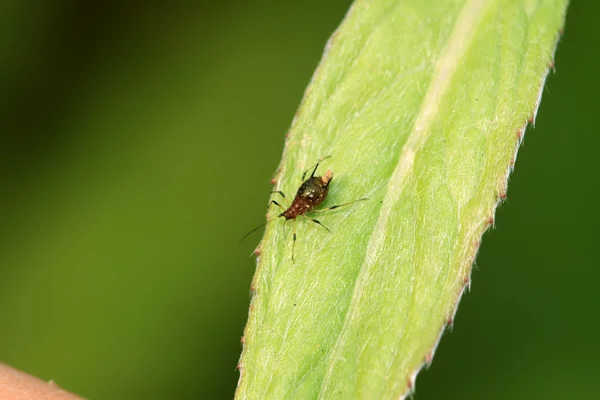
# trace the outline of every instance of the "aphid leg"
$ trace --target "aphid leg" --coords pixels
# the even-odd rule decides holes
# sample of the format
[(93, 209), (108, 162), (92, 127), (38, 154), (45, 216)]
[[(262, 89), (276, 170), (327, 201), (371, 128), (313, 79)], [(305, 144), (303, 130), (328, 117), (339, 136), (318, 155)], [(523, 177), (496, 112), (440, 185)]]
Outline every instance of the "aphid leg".
[(250, 235), (252, 233), (265, 226), (269, 223), (274, 221), (278, 218), (284, 215), (283, 214), (283, 213), (278, 215), (264, 223), (255, 228), (249, 232), (240, 239), (240, 242)]
[(358, 202), (366, 200), (368, 200), (368, 198), (362, 198), (357, 200), (341, 204), (335, 205), (332, 206), (324, 209), (311, 210), (311, 212), (322, 212), (332, 210), (341, 207), (345, 206)]
[(303, 217), (308, 219), (324, 228), (329, 232), (331, 231), (318, 220), (307, 216), (305, 215), (300, 215)]
[(272, 195), (273, 193), (280, 194), (285, 201), (289, 203), (288, 199), (287, 198), (283, 192), (281, 191), (271, 191)]
[(313, 169), (310, 177), (313, 177), (319, 165), (319, 163), (316, 163), (316, 164), (312, 166), (302, 174), (302, 176), (301, 180), (304, 181), (307, 173), (314, 167), (314, 169)]
[(284, 211), (286, 210), (283, 206), (276, 201), (274, 200), (270, 200), (272, 201), (268, 204), (267, 208), (268, 208), (272, 205), (270, 204), (274, 204), (280, 208)]
[(312, 174), (311, 172), (311, 177), (313, 177), (320, 163), (324, 160), (332, 156), (330, 155), (329, 155), (319, 159), (317, 163), (308, 168), (302, 175), (302, 179), (300, 180), (304, 181), (307, 173), (312, 169), (313, 169)]
[(292, 259), (293, 263), (295, 262), (294, 255), (295, 246), (296, 240), (296, 219), (294, 218), (292, 223), (293, 225), (293, 238), (292, 255)]

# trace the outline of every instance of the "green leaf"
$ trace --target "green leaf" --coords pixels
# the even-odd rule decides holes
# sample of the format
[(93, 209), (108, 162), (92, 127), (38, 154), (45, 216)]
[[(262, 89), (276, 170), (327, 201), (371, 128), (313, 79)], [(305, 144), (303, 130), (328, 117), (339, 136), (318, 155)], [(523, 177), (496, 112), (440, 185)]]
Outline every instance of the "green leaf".
[[(240, 380), (236, 395), (238, 399), (323, 398), (399, 399), (412, 392), (417, 372), (429, 362), (445, 328), (452, 321), (461, 295), (469, 285), (472, 266), (484, 232), (492, 223), (497, 203), (506, 196), (506, 185), (528, 120), (533, 122), (565, 14), (567, 0), (486, 1), (358, 0), (329, 43), (289, 132), (274, 189), (284, 191), (290, 201), (301, 183), (301, 173), (320, 158), (332, 154), (319, 168), (321, 175), (329, 168), (335, 174), (323, 208), (369, 196), (368, 200), (317, 215), (330, 233), (305, 218), (298, 218), (295, 262), (291, 262), (293, 220), (284, 224), (281, 218), (268, 225), (262, 241), (240, 366)], [(282, 211), (273, 207), (269, 219)]]

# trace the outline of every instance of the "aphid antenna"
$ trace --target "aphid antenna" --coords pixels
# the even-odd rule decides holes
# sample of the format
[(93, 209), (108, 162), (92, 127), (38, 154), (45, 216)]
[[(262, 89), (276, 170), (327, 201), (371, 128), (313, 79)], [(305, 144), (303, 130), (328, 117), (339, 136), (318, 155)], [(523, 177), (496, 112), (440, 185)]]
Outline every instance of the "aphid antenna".
[(284, 216), (283, 215), (283, 213), (280, 214), (264, 223), (255, 228), (243, 236), (238, 243), (238, 244), (242, 242), (245, 238), (259, 229), (265, 226), (269, 223), (274, 221), (280, 217)]
[(302, 176), (301, 180), (304, 181), (307, 173), (312, 169), (312, 172), (310, 176), (311, 178), (315, 176), (314, 175), (320, 163), (324, 160), (331, 157), (331, 155), (327, 155), (327, 156), (322, 157), (318, 160), (316, 164), (314, 164), (307, 169), (302, 175)]

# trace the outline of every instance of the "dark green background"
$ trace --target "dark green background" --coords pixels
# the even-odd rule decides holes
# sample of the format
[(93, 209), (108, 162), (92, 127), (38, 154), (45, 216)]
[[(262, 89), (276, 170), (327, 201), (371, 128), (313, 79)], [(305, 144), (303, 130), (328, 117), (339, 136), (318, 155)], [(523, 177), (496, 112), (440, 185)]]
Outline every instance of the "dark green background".
[[(254, 260), (248, 257), (260, 233), (238, 246), (239, 237), (263, 220), (272, 175), (280, 159), (284, 136), (327, 39), (344, 16), (350, 0), (286, 2), (261, 0), (153, 7), (140, 2), (10, 1), (0, 5), (0, 360), (94, 399), (232, 398), (237, 380), (236, 365), (241, 348), (239, 341), (245, 325)], [(557, 73), (549, 76), (535, 129), (528, 129), (509, 187), (508, 200), (498, 211), (495, 230), (486, 233), (473, 276), (472, 290), (462, 300), (452, 333), (445, 334), (431, 368), (418, 377), (416, 399), (600, 399), (598, 330), (600, 266), (597, 260), (599, 221), (598, 211), (599, 108), (599, 3), (578, 1), (572, 3), (556, 61)]]

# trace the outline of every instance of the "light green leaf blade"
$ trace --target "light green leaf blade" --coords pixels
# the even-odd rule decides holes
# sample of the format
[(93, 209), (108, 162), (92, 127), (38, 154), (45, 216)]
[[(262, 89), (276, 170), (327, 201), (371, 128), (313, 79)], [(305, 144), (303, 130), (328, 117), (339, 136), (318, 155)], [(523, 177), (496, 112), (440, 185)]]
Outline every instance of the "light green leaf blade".
[[(291, 261), (293, 221), (270, 223), (262, 240), (240, 367), (241, 376), (236, 396), (241, 399), (286, 398), (337, 398), (398, 399), (413, 391), (416, 374), (431, 358), (445, 327), (452, 320), (461, 295), (470, 282), (471, 269), (484, 231), (492, 224), (495, 207), (506, 194), (507, 181), (528, 120), (533, 122), (568, 3), (560, 0), (485, 1), (358, 0), (330, 42), (290, 130), (274, 190), (283, 190), (290, 201), (298, 187), (303, 170), (328, 154), (318, 171), (333, 170), (334, 176), (324, 207), (366, 197), (370, 200), (316, 215), (332, 234), (304, 218), (298, 218), (295, 262)], [(268, 217), (274, 218), (281, 210), (272, 209)]]

